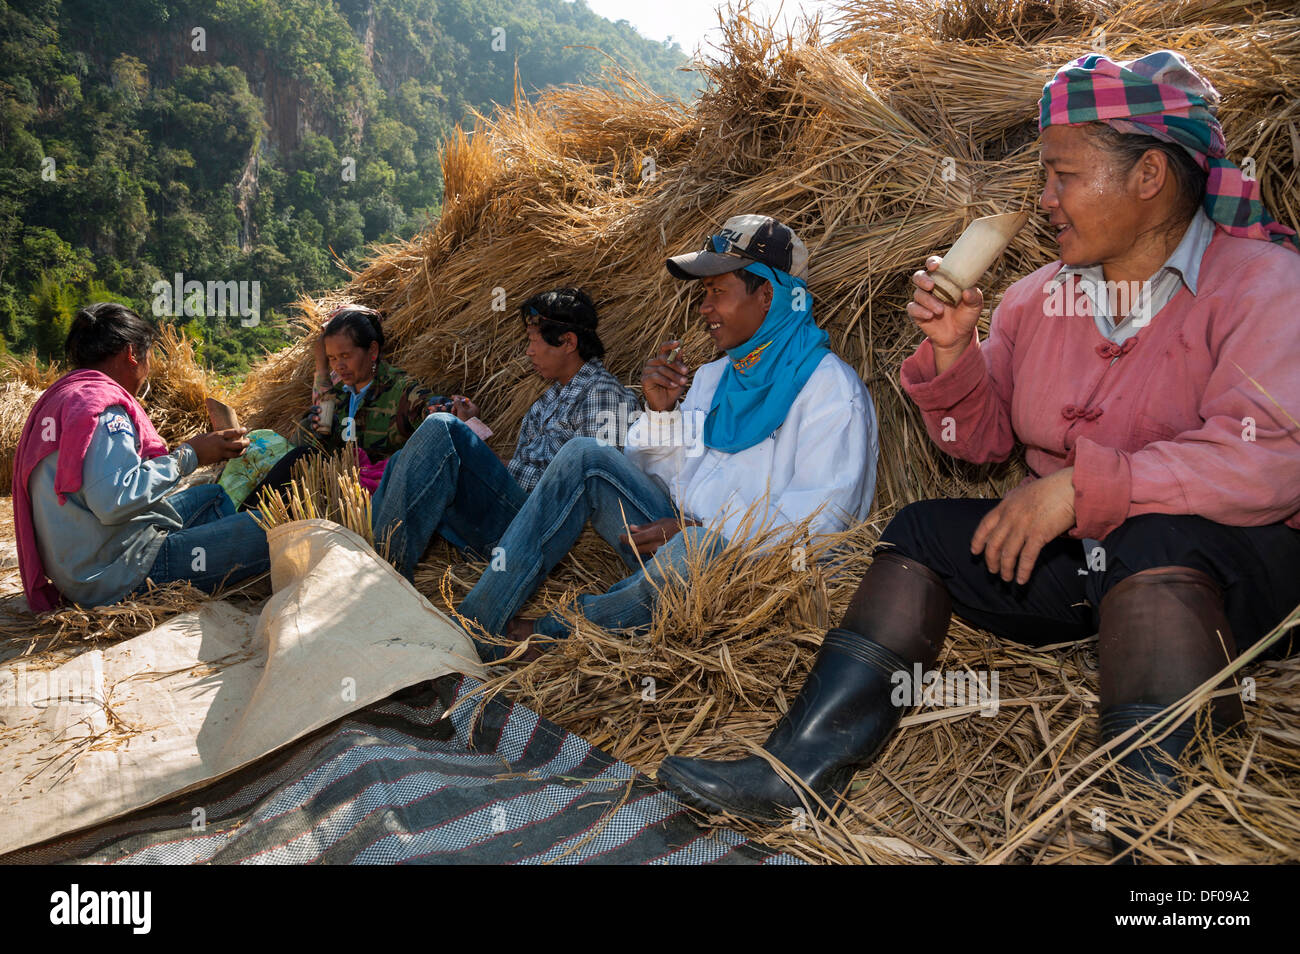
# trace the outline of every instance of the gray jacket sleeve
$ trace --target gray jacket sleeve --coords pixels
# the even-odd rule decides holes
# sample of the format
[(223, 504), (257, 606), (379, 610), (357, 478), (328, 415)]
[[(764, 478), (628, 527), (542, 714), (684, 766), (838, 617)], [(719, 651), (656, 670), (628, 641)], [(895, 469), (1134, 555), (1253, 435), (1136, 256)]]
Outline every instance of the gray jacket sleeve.
[(175, 487), (177, 482), (197, 468), (197, 457), (190, 444), (181, 444), (171, 453), (149, 460), (142, 460), (136, 449), (135, 430), (124, 409), (119, 405), (105, 409), (98, 422), (84, 463), (82, 490), (88, 507), (104, 525), (121, 524), (149, 508)]

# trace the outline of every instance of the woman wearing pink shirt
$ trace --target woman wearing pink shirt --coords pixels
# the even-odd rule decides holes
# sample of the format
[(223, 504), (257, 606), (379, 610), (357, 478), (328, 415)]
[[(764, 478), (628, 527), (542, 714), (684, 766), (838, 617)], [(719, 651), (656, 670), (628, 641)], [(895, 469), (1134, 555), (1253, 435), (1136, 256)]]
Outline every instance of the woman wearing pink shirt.
[[(1047, 175), (1040, 204), (1057, 233), (1061, 258), (1011, 286), (994, 312), (986, 341), (975, 328), (984, 303), (979, 288), (968, 289), (956, 308), (932, 295), (935, 258), (913, 277), (916, 292), (907, 310), (926, 338), (902, 367), (902, 381), (940, 448), (973, 462), (1002, 461), (1022, 442), (1031, 477), (1003, 499), (933, 500), (909, 505), (892, 520), (841, 626), (828, 633), (808, 681), (764, 747), (829, 805), (884, 744), (903, 714), (891, 701), (895, 673), (935, 664), (954, 613), (1000, 636), (1038, 645), (1099, 635), (1101, 737), (1109, 741), (1182, 698), (1278, 624), (1300, 601), (1300, 341), (1294, 314), (1300, 295), (1295, 233), (1267, 216), (1257, 184), (1228, 161), (1215, 112), (1218, 95), (1178, 54), (1162, 51), (1125, 64), (1088, 55), (1057, 71), (1041, 98), (1041, 161)], [(662, 764), (659, 779), (697, 807), (767, 821), (785, 818), (804, 803), (760, 756), (728, 763), (671, 757)], [(1176, 767), (1195, 730), (1190, 718), (1159, 741), (1136, 750), (1121, 763), (1158, 785), (1176, 789)], [(1211, 725), (1223, 731), (1244, 721), (1241, 697), (1227, 694), (1210, 705)]]

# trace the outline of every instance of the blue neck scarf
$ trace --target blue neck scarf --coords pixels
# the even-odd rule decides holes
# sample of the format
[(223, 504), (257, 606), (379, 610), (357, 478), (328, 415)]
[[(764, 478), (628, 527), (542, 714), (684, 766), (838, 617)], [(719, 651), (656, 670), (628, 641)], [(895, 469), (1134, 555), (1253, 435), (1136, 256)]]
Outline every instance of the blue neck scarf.
[(829, 353), (829, 335), (813, 323), (812, 300), (805, 281), (764, 264), (752, 263), (743, 269), (767, 279), (773, 288), (772, 302), (761, 326), (747, 342), (726, 352), (730, 360), (716, 389), (703, 430), (704, 445), (728, 453), (740, 452), (763, 441), (780, 427), (795, 399), (824, 356)]

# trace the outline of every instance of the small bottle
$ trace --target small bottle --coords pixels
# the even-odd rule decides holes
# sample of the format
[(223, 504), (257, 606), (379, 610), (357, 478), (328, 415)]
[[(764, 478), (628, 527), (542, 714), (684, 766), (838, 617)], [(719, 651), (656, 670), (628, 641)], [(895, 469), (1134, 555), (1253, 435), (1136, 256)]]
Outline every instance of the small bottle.
[(322, 372), (318, 370), (315, 376), (312, 395), (313, 405), (319, 408), (318, 420), (316, 428), (319, 433), (327, 435), (331, 432), (335, 406), (335, 400), (332, 394), (332, 382), (328, 372)]

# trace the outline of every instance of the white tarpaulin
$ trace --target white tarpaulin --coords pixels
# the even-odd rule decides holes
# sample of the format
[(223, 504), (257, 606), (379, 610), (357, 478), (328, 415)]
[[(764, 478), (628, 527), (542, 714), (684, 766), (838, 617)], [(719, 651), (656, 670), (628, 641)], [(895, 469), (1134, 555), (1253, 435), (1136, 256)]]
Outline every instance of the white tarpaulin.
[(452, 672), (484, 675), (470, 639), (353, 533), (328, 521), (310, 520), (279, 526), (269, 533), (273, 595), (258, 616), (221, 602), (210, 602), (133, 639), (82, 654), (55, 669), (39, 670), (15, 661), (0, 670), (0, 853), (100, 823), (222, 777), (310, 732), (411, 685)]

